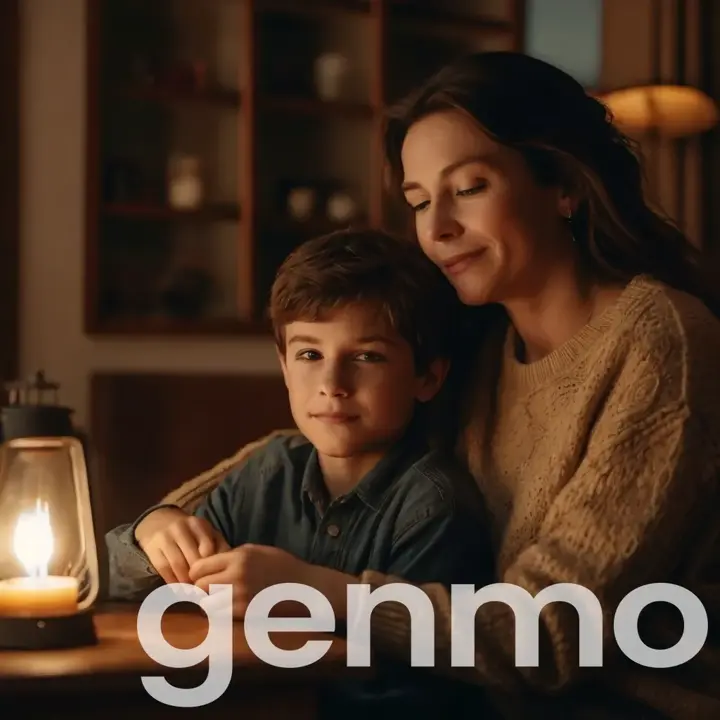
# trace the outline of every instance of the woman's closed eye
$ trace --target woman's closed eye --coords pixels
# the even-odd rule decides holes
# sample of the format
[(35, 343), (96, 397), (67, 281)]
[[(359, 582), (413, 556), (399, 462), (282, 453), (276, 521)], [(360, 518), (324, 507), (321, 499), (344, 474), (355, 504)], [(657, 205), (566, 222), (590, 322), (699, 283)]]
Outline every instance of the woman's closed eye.
[(480, 181), (471, 187), (466, 189), (456, 191), (456, 195), (461, 196), (467, 196), (474, 195), (481, 192), (487, 188), (487, 181)]
[[(457, 190), (454, 194), (458, 197), (470, 197), (478, 194), (486, 189), (488, 185), (487, 181), (479, 181), (471, 187)], [(430, 204), (430, 200), (425, 200), (418, 203), (414, 204), (408, 200), (410, 207), (413, 212), (418, 212), (427, 208)]]
[(429, 206), (429, 201), (426, 200), (416, 204), (414, 204), (408, 200), (408, 204), (413, 212), (418, 212), (423, 209)]

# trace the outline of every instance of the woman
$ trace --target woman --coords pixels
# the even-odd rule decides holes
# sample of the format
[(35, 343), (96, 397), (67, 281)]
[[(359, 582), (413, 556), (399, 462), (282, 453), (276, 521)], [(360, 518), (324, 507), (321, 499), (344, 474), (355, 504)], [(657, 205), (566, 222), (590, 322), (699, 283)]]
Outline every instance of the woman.
[[(602, 669), (579, 667), (578, 611), (568, 603), (547, 604), (540, 618), (540, 667), (515, 667), (514, 614), (505, 603), (486, 603), (475, 614), (475, 668), (447, 668), (450, 639), (450, 597), (443, 587), (423, 587), (435, 607), (437, 664), (505, 696), (500, 706), (507, 715), (565, 717), (720, 718), (720, 697), (708, 639), (704, 649), (679, 668), (652, 669), (633, 662), (618, 650), (612, 631), (617, 604), (633, 589), (651, 583), (674, 583), (688, 588), (703, 601), (712, 623), (718, 522), (717, 481), (720, 471), (720, 324), (714, 315), (720, 307), (692, 246), (675, 227), (652, 211), (644, 200), (640, 167), (629, 143), (611, 123), (603, 105), (586, 95), (579, 83), (552, 66), (518, 53), (489, 53), (468, 57), (443, 69), (393, 113), (387, 128), (387, 154), (397, 185), (414, 214), (417, 239), (427, 255), (442, 268), (465, 305), (481, 308), (477, 328), (479, 345), (463, 395), (468, 399), (458, 449), (483, 491), (493, 517), (500, 582), (515, 584), (533, 595), (558, 583), (573, 583), (591, 590), (602, 605), (605, 646)], [(246, 599), (271, 583), (294, 579), (314, 585), (331, 600), (337, 616), (346, 617), (346, 585), (360, 581), (376, 587), (400, 580), (368, 573), (356, 579), (322, 568), (302, 566), (297, 560), (271, 548), (250, 548), (247, 557)], [(410, 619), (400, 605), (378, 605), (372, 616), (372, 647), (407, 658), (410, 645)], [(645, 609), (639, 626), (643, 640), (654, 649), (671, 647), (682, 637), (683, 619), (671, 606), (657, 603)], [(168, 500), (188, 505), (215, 484), (210, 476), (183, 487)]]

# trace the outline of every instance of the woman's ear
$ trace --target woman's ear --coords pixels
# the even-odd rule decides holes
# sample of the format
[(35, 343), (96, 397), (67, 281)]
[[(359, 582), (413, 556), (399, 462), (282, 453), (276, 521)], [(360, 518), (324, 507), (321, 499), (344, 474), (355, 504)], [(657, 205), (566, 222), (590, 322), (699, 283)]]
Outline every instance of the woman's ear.
[(432, 400), (442, 387), (444, 383), (450, 368), (450, 361), (446, 358), (439, 358), (432, 361), (425, 372), (417, 377), (417, 387), (415, 395), (417, 400), (424, 403)]

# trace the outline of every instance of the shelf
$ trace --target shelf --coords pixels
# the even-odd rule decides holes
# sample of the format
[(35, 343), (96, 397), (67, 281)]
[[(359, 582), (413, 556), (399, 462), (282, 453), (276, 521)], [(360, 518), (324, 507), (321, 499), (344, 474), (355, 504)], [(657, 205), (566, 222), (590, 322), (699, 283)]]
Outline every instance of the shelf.
[(192, 88), (151, 86), (144, 87), (138, 86), (136, 87), (124, 88), (113, 93), (115, 98), (144, 102), (151, 102), (159, 104), (174, 105), (212, 106), (234, 108), (238, 107), (240, 103), (240, 94), (237, 90), (222, 88), (210, 88), (203, 90), (197, 90)]
[(479, 14), (458, 12), (451, 10), (429, 8), (424, 10), (414, 5), (407, 5), (396, 2), (389, 5), (389, 18), (395, 21), (399, 21), (424, 29), (454, 31), (511, 34), (517, 31), (513, 22), (493, 17), (483, 16)]
[(375, 109), (369, 104), (338, 101), (327, 101), (310, 97), (301, 97), (265, 95), (258, 98), (259, 106), (264, 110), (276, 112), (284, 112), (318, 116), (365, 117), (372, 117)]
[(314, 15), (318, 14), (325, 15), (329, 13), (346, 14), (361, 14), (365, 15), (370, 12), (372, 0), (256, 0), (255, 10), (260, 13), (267, 12), (279, 12), (298, 15)]
[(299, 238), (309, 238), (329, 234), (333, 232), (351, 227), (367, 227), (367, 221), (364, 217), (347, 223), (338, 223), (321, 218), (304, 221), (295, 221), (288, 219), (271, 220), (269, 219), (258, 227), (259, 234), (282, 235)]
[(162, 205), (128, 204), (119, 204), (112, 203), (103, 205), (102, 210), (106, 216), (155, 220), (180, 221), (184, 220), (203, 221), (222, 221), (239, 219), (239, 208), (232, 204), (215, 204), (206, 206), (198, 210), (185, 211)]
[(132, 317), (105, 319), (96, 322), (87, 330), (90, 336), (147, 336), (153, 338), (163, 336), (212, 336), (251, 335), (264, 336), (271, 333), (271, 325), (267, 322), (259, 321), (247, 321), (231, 318), (197, 318), (185, 319), (166, 316), (150, 316), (146, 317)]
[[(92, 336), (146, 340), (154, 338), (268, 336), (271, 327), (263, 321), (269, 290), (281, 262), (301, 241), (347, 227), (399, 227), (404, 216), (389, 199), (384, 182), (383, 121), (388, 104), (404, 96), (458, 52), (522, 47), (523, 0), (506, 0), (507, 15), (473, 14), (474, 8), (497, 8), (503, 3), (456, 0), (208, 0), (199, 1), (95, 0), (88, 4), (85, 51), (87, 55), (87, 239), (85, 245), (85, 331)], [(168, 185), (175, 155), (198, 159), (207, 203), (196, 211), (171, 208)], [(328, 219), (327, 205), (332, 192), (347, 191), (362, 216), (351, 222), (335, 223)], [(313, 220), (295, 223), (290, 216), (289, 192), (301, 187), (313, 188)], [(348, 62), (324, 65), (318, 59), (335, 52)], [(167, 298), (165, 287), (178, 288), (185, 304)], [(216, 294), (204, 301), (208, 284)]]

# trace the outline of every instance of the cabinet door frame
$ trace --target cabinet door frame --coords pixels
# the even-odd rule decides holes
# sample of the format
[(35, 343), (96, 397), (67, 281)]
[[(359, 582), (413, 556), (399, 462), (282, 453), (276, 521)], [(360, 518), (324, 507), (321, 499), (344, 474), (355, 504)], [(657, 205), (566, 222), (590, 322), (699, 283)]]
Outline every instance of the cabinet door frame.
[(18, 373), (19, 339), (19, 313), (20, 185), (20, 153), (19, 149), (20, 133), (20, 54), (19, 50), (20, 0), (1, 0), (0, 5), (0, 96), (4, 105), (0, 117), (0, 155), (3, 159), (0, 165), (0, 339), (0, 381), (5, 382), (16, 378)]

